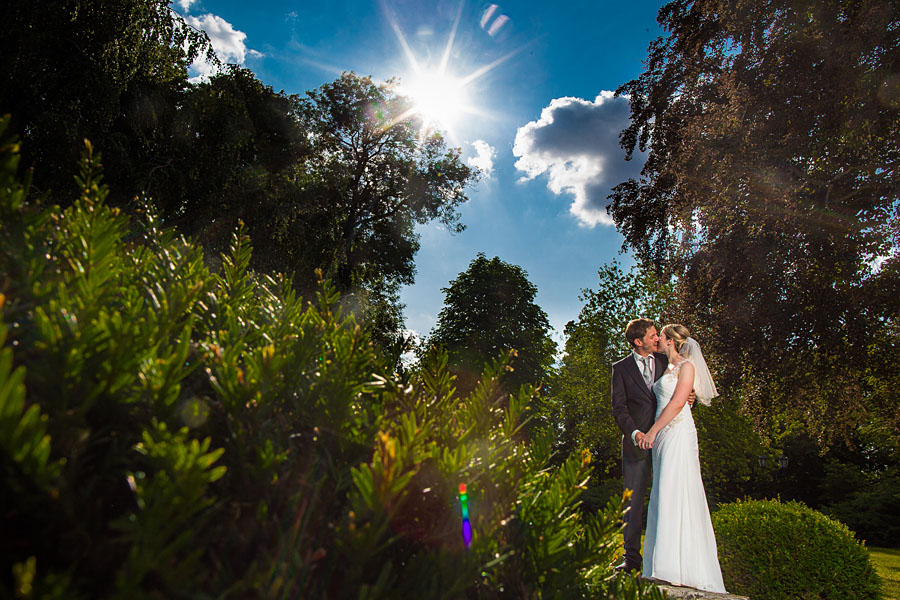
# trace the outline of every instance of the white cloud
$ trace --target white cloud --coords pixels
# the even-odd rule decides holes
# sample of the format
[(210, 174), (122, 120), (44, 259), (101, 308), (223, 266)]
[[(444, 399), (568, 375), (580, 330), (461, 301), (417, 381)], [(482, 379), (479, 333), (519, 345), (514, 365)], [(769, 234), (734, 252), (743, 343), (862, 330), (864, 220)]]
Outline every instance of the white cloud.
[[(193, 27), (206, 32), (216, 54), (222, 62), (243, 65), (248, 55), (255, 58), (263, 56), (260, 52), (247, 48), (245, 42), (247, 35), (243, 32), (235, 29), (232, 24), (220, 17), (212, 14), (205, 14), (198, 17), (192, 16), (185, 16), (185, 21)], [(195, 82), (207, 79), (216, 72), (216, 68), (202, 58), (198, 58), (191, 66), (196, 75), (190, 80)], [(194, 0), (178, 0), (189, 4)]]
[(530, 122), (518, 129), (512, 153), (519, 159), (514, 166), (525, 173), (521, 181), (531, 180), (543, 174), (548, 174), (548, 188), (557, 195), (568, 194), (575, 196), (569, 210), (585, 226), (592, 227), (598, 224), (613, 224), (606, 210), (607, 198), (613, 186), (630, 178), (638, 178), (645, 157), (636, 151), (633, 160), (626, 162), (617, 137), (628, 124), (630, 112), (627, 97), (615, 97), (612, 91), (602, 91), (593, 102), (578, 98), (568, 97), (554, 99), (542, 112), (539, 120)]
[(196, 3), (197, 0), (178, 0), (177, 3), (180, 7), (185, 13), (189, 12), (190, 8), (192, 4)]
[(482, 140), (477, 140), (471, 144), (478, 155), (467, 158), (467, 164), (482, 171), (486, 177), (490, 177), (493, 169), (493, 159), (496, 154), (495, 149), (486, 142)]

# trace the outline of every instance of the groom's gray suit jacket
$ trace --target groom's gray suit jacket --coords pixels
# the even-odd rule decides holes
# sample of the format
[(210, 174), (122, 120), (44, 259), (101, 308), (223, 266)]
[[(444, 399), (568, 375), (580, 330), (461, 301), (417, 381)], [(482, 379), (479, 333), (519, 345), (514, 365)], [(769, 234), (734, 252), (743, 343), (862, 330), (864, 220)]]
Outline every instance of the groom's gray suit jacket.
[[(623, 452), (636, 458), (643, 452), (632, 443), (631, 434), (635, 429), (645, 432), (649, 430), (655, 420), (656, 400), (652, 390), (648, 388), (632, 353), (612, 365), (612, 413), (619, 428), (623, 433)], [(654, 353), (655, 362), (654, 381), (660, 378), (667, 368), (668, 362), (665, 353)]]

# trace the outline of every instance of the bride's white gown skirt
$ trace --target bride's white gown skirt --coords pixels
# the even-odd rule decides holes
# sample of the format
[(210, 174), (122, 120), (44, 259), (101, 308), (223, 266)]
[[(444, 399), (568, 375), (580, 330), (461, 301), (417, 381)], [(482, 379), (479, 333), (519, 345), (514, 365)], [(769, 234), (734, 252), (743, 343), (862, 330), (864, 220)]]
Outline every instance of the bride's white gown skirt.
[[(690, 408), (686, 406), (657, 437), (652, 450), (653, 466), (653, 481), (648, 510), (648, 519), (643, 551), (643, 576), (676, 584), (714, 592), (726, 592), (717, 555), (717, 548), (700, 471), (697, 435)], [(657, 416), (671, 397), (675, 382), (663, 382), (664, 376), (654, 385), (659, 405)]]

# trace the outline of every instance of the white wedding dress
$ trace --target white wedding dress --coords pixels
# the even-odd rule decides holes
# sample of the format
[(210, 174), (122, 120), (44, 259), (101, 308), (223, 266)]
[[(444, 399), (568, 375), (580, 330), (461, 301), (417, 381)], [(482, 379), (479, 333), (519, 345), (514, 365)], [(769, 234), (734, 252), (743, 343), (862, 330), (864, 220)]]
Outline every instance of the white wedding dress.
[[(717, 556), (717, 548), (700, 471), (697, 433), (689, 405), (685, 403), (683, 408), (657, 436), (652, 449), (653, 482), (649, 501), (647, 526), (643, 550), (643, 577), (713, 592), (725, 593), (725, 589)], [(681, 363), (672, 367), (652, 386), (657, 400), (656, 418), (658, 418), (674, 394)]]

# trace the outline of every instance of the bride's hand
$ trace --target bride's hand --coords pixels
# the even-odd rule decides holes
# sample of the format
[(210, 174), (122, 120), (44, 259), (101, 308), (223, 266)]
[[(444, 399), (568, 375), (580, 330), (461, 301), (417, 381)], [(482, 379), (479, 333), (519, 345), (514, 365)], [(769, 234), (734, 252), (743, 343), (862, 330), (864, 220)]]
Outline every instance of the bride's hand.
[(652, 449), (654, 441), (656, 436), (656, 432), (651, 431), (646, 434), (643, 437), (640, 441), (640, 448), (647, 450)]

